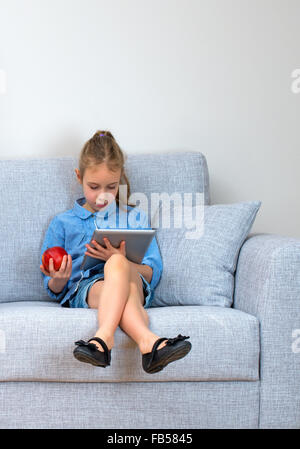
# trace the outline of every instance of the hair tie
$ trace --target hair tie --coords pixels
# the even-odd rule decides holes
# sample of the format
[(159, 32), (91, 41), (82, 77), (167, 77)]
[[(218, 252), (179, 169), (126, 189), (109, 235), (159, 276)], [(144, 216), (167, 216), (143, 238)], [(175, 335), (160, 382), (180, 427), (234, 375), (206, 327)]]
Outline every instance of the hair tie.
[(106, 135), (102, 133), (101, 135), (100, 133), (100, 136), (104, 136)]

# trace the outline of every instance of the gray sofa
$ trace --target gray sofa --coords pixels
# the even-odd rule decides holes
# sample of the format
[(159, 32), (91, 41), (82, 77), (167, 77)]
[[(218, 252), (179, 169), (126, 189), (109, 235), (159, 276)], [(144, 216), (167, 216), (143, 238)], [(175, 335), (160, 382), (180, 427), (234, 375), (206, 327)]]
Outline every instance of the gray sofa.
[[(134, 429), (167, 428), (182, 429), (205, 428), (300, 428), (300, 343), (297, 339), (300, 335), (300, 240), (269, 234), (249, 234), (241, 249), (236, 268), (233, 307), (199, 306), (151, 307), (148, 311), (151, 329), (160, 336), (173, 337), (179, 334), (191, 336), (192, 350), (186, 357), (171, 364), (154, 376), (143, 372), (141, 356), (137, 346), (119, 327), (116, 331), (111, 366), (104, 370), (78, 361), (73, 357), (74, 342), (79, 339), (88, 340), (97, 328), (97, 310), (64, 308), (47, 296), (39, 267), (39, 255), (46, 228), (53, 216), (72, 207), (75, 199), (82, 196), (81, 187), (76, 183), (74, 170), (77, 166), (77, 159), (70, 157), (49, 159), (0, 160), (1, 213), (0, 264), (0, 428), (89, 428)], [(210, 204), (208, 169), (204, 155), (199, 152), (180, 152), (176, 153), (127, 155), (126, 168), (132, 191), (145, 192), (149, 199), (152, 192), (204, 192), (205, 203)], [(170, 287), (162, 274), (160, 290)], [(162, 253), (163, 262), (168, 256)]]

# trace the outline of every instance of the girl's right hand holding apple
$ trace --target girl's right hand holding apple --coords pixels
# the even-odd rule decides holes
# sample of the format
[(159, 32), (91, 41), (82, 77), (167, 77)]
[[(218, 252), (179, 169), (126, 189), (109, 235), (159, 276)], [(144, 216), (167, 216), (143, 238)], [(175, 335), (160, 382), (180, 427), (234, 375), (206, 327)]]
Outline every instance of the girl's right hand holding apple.
[(47, 276), (52, 277), (48, 284), (49, 288), (56, 293), (61, 292), (70, 278), (72, 273), (72, 258), (69, 253), (68, 256), (64, 256), (59, 270), (57, 272), (54, 268), (54, 263), (52, 257), (49, 261), (49, 272), (44, 269), (43, 265), (40, 265), (40, 270)]

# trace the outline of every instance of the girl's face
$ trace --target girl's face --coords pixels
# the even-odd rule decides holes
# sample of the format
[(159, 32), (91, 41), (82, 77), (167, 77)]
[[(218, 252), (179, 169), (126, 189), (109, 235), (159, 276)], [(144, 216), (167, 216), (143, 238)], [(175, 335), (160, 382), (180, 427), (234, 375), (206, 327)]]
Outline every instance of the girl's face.
[[(78, 169), (75, 169), (78, 180), (83, 187), (83, 192), (87, 202), (85, 203), (84, 207), (91, 212), (97, 212), (102, 209), (104, 212), (106, 207), (115, 200), (119, 187), (121, 172), (121, 168), (116, 172), (110, 171), (104, 162), (94, 167), (87, 168), (82, 180)], [(104, 208), (99, 206), (104, 205)]]

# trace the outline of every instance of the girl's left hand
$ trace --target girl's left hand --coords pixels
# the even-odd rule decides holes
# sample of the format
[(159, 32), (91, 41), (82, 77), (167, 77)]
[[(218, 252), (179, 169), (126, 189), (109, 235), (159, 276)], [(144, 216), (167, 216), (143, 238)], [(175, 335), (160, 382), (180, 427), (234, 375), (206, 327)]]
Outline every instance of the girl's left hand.
[(118, 249), (112, 246), (108, 238), (104, 237), (103, 239), (105, 243), (106, 247), (106, 248), (102, 247), (99, 243), (94, 240), (93, 239), (91, 243), (96, 247), (92, 248), (89, 244), (84, 245), (86, 246), (88, 251), (85, 254), (94, 258), (100, 259), (106, 261), (114, 254), (121, 254), (125, 256), (126, 257), (125, 241), (122, 241)]

